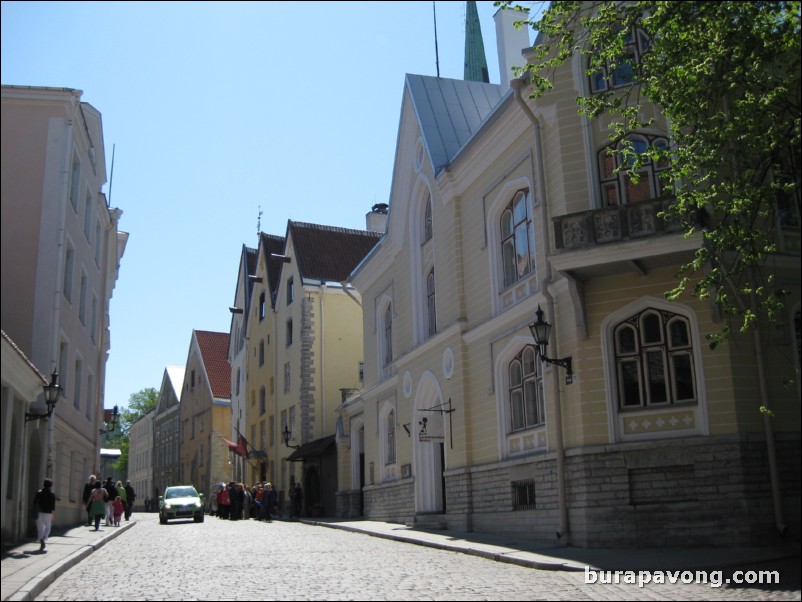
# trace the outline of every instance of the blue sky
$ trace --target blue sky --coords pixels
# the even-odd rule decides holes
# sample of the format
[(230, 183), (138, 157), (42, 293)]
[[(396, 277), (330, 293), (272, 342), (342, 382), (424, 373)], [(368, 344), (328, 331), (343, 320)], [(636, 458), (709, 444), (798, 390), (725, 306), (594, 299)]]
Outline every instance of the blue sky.
[[(185, 365), (192, 329), (228, 332), (242, 244), (256, 248), (259, 211), (262, 231), (284, 236), (288, 219), (358, 229), (365, 228), (365, 215), (374, 203), (388, 201), (405, 73), (436, 75), (433, 2), (324, 2), (312, 4), (281, 2), (2, 2), (2, 84), (83, 89), (83, 99), (101, 112), (109, 177), (115, 148), (113, 179), (103, 188), (112, 205), (123, 211), (119, 229), (131, 233), (111, 303), (111, 344), (106, 383), (106, 406), (126, 405), (130, 395), (148, 386), (159, 390), (165, 365)], [(461, 79), (463, 75), (465, 2), (436, 2), (440, 76)], [(477, 2), (491, 82), (499, 83), (492, 1)]]

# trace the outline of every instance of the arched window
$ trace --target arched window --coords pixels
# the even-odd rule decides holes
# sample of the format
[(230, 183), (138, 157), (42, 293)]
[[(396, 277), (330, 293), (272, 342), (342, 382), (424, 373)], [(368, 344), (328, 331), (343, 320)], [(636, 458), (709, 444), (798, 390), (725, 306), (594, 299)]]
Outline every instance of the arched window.
[(528, 345), (509, 363), (509, 378), (510, 428), (512, 432), (542, 425), (545, 423), (545, 408), (541, 364), (536, 358), (535, 346)]
[(431, 197), (427, 196), (425, 203), (422, 228), (422, 243), (429, 241), (432, 237), (432, 218)]
[(435, 294), (435, 287), (434, 268), (432, 268), (427, 277), (427, 307), (428, 329), (428, 334), (430, 336), (436, 333), (436, 317)]
[(608, 61), (600, 68), (594, 65), (595, 59), (591, 54), (588, 60), (588, 72), (591, 92), (595, 93), (630, 84), (637, 80), (637, 66), (641, 61), (644, 54), (650, 47), (650, 41), (648, 37), (641, 29), (631, 29), (624, 40), (624, 51), (620, 58), (612, 63)]
[[(634, 158), (625, 156), (623, 152), (624, 142), (616, 145), (608, 145), (601, 149), (598, 154), (599, 179), (603, 206), (607, 207), (657, 198), (672, 193), (665, 179), (665, 171), (668, 165), (666, 161), (653, 161), (648, 157), (638, 172), (637, 181), (627, 172), (627, 168), (633, 164)], [(663, 151), (669, 147), (666, 138), (639, 134), (629, 136), (627, 140), (636, 155), (643, 155), (651, 146)]]
[(698, 398), (695, 377), (695, 359), (688, 320), (684, 317), (667, 311), (649, 308), (634, 315), (614, 327), (615, 360), (619, 409), (623, 410), (681, 403), (695, 403)]
[(509, 286), (515, 283), (534, 272), (534, 238), (531, 217), (528, 213), (528, 190), (523, 190), (516, 193), (512, 200), (501, 214), (500, 225), (500, 234), (504, 280), (504, 287)]

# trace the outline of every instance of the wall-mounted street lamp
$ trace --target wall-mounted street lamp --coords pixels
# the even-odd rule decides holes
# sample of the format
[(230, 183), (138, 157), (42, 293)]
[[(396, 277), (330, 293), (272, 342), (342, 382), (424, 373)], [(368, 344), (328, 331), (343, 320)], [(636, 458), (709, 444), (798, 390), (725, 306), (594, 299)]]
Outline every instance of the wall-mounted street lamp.
[(51, 376), (51, 380), (49, 384), (43, 386), (45, 402), (47, 407), (47, 413), (25, 413), (25, 422), (42, 419), (46, 419), (52, 416), (56, 404), (60, 395), (62, 389), (58, 384), (58, 372), (54, 371)]
[(572, 366), (572, 360), (571, 356), (564, 358), (556, 359), (547, 357), (546, 352), (549, 338), (552, 326), (551, 324), (543, 320), (543, 312), (539, 305), (536, 314), (536, 322), (532, 323), (529, 327), (538, 348), (538, 354), (543, 362), (554, 364), (567, 370), (566, 380), (566, 384), (571, 384), (573, 379)]
[(99, 430), (100, 434), (106, 434), (110, 433), (114, 431), (119, 421), (119, 415), (118, 406), (115, 405), (112, 410), (104, 410), (104, 422), (108, 425), (110, 425), (110, 428), (104, 429)]
[(295, 445), (290, 445), (289, 442), (292, 435), (288, 428), (288, 425), (285, 424), (284, 429), (282, 433), (283, 439), (286, 447), (293, 449), (296, 449), (301, 446)]

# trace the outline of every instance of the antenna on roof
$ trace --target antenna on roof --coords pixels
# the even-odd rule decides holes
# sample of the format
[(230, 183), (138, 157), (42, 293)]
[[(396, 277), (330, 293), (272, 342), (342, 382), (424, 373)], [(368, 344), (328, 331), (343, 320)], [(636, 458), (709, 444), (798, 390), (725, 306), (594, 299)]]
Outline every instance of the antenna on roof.
[(437, 36), (436, 11), (436, 3), (433, 1), (434, 30), (435, 47), (436, 63), (436, 67), (437, 77), (440, 78), (439, 61), (439, 54)]
[(257, 227), (257, 239), (258, 239), (261, 233), (261, 217), (263, 213), (261, 209), (261, 205), (258, 206), (259, 210), (258, 212)]

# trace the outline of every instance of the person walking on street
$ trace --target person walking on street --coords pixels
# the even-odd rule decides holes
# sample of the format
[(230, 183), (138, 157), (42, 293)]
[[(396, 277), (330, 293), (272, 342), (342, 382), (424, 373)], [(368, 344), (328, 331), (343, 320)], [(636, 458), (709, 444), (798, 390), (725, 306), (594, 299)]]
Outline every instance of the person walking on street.
[(38, 536), (40, 544), (40, 551), (44, 551), (52, 528), (52, 524), (55, 517), (55, 508), (56, 498), (52, 490), (53, 481), (47, 477), (43, 483), (43, 488), (36, 493), (34, 500), (34, 507), (38, 510), (36, 519)]
[(94, 520), (95, 531), (99, 530), (99, 526), (101, 518), (107, 515), (106, 504), (106, 500), (108, 496), (107, 491), (103, 488), (100, 480), (96, 480), (94, 488), (90, 496), (90, 512)]
[(136, 497), (135, 491), (131, 484), (130, 480), (126, 480), (126, 483), (124, 488), (126, 493), (127, 501), (125, 509), (125, 520), (127, 521), (130, 519), (135, 501)]
[(88, 482), (84, 485), (83, 496), (82, 496), (84, 507), (86, 508), (88, 524), (90, 527), (93, 521), (93, 517), (90, 510), (90, 497), (95, 485), (96, 477), (95, 475), (90, 475)]
[(117, 496), (118, 495), (116, 486), (114, 485), (112, 477), (108, 476), (103, 488), (106, 490), (107, 497), (106, 498), (106, 521), (105, 526), (113, 526), (113, 503)]

